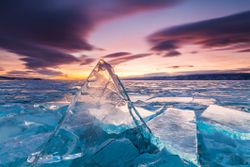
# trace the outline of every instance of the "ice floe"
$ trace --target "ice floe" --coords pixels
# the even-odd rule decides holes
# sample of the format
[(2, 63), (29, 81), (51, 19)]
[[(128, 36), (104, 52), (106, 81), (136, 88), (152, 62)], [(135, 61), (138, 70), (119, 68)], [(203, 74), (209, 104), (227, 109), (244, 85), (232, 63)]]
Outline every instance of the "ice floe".
[(193, 162), (194, 164), (198, 164), (197, 132), (196, 125), (196, 119), (194, 111), (190, 110), (182, 110), (171, 108), (169, 109), (153, 119), (147, 123), (152, 132), (154, 137), (152, 139), (153, 143), (157, 145), (161, 149), (165, 148), (170, 152), (178, 155), (185, 160)]
[(216, 105), (210, 105), (201, 115), (202, 120), (199, 122), (199, 126), (204, 129), (204, 128), (208, 130), (206, 131), (214, 132), (218, 131), (233, 138), (244, 140), (250, 140), (250, 113), (245, 112), (220, 106)]

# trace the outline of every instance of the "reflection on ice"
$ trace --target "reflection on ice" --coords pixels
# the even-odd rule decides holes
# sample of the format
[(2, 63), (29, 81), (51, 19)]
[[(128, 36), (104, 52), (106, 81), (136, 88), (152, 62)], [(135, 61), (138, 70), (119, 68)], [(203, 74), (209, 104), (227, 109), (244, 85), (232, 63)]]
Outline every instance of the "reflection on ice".
[(172, 153), (178, 155), (182, 158), (188, 161), (192, 161), (194, 164), (198, 164), (198, 160), (197, 143), (196, 119), (194, 111), (188, 110), (180, 110), (169, 108), (168, 110), (153, 119), (147, 123), (151, 130), (154, 136), (153, 143), (158, 145), (161, 149), (165, 148)]

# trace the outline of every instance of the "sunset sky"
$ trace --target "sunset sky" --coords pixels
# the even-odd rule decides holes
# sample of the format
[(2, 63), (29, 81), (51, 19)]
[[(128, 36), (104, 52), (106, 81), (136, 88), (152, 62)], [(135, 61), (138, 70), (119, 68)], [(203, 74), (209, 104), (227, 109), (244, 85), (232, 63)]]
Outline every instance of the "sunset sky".
[(205, 73), (250, 72), (250, 0), (244, 0), (119, 0), (44, 0), (40, 1), (28, 0), (23, 1), (17, 0), (0, 0), (0, 75), (19, 77), (38, 77), (52, 79), (79, 79), (87, 77), (94, 65), (102, 58), (113, 65), (117, 74), (122, 77), (133, 76), (175, 75)]

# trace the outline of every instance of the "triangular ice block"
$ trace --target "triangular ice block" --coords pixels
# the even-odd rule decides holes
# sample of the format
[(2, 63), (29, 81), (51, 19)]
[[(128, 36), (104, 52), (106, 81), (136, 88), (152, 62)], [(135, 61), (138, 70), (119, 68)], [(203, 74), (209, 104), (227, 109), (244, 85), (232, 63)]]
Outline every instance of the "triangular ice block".
[(140, 139), (147, 137), (150, 131), (146, 124), (135, 108), (117, 75), (115, 75), (112, 67), (103, 60), (100, 60), (82, 86), (79, 92), (73, 99), (66, 112), (61, 119), (61, 120), (54, 132), (51, 136), (49, 141), (41, 148), (42, 151), (35, 153), (28, 158), (28, 162), (35, 164), (59, 162), (67, 163), (67, 160), (82, 157), (83, 159), (87, 159), (92, 156), (102, 148), (96, 146), (104, 147), (110, 143), (105, 140), (116, 137), (122, 133), (126, 133), (125, 131), (129, 129), (134, 129), (133, 133), (141, 136)]
[[(130, 127), (136, 125), (143, 125), (147, 127), (145, 123), (133, 105), (123, 85), (119, 79), (114, 73), (113, 68), (107, 63), (101, 59), (91, 73), (82, 87), (80, 95), (78, 95), (74, 103), (73, 112), (77, 113), (82, 112), (86, 113), (98, 122), (104, 125), (101, 127), (107, 127), (107, 131), (120, 133), (122, 128)], [(114, 127), (114, 131), (112, 131), (112, 127)], [(115, 127), (119, 126), (118, 129)]]

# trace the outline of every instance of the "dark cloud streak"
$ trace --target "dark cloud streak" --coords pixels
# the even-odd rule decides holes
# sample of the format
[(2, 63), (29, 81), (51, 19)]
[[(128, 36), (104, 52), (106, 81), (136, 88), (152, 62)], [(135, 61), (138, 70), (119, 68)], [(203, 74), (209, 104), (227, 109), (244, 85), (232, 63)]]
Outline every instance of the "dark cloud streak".
[(32, 72), (33, 71), (24, 71), (12, 70), (14, 71), (10, 71), (6, 73), (7, 76), (14, 77), (24, 77), (25, 75), (25, 77), (29, 76)]
[(34, 72), (38, 73), (42, 75), (51, 76), (63, 76), (64, 74), (62, 72), (54, 70), (43, 68), (45, 69), (39, 69)]
[(96, 59), (89, 57), (85, 55), (83, 55), (78, 59), (81, 61), (80, 65), (87, 65), (95, 61)]
[(182, 47), (186, 45), (195, 44), (207, 49), (213, 49), (236, 50), (240, 50), (249, 51), (250, 41), (250, 11), (242, 13), (219, 18), (187, 24), (165, 29), (155, 33), (149, 36), (148, 39), (153, 46), (151, 50), (160, 51), (168, 51), (171, 49), (177, 49)]
[(175, 50), (170, 50), (172, 51), (169, 51), (166, 53), (165, 54), (163, 57), (174, 57), (179, 56), (182, 54), (180, 52)]
[(151, 55), (150, 53), (143, 53), (141, 54), (137, 54), (129, 56), (126, 56), (118, 58), (113, 59), (109, 61), (110, 64), (115, 65), (116, 65), (126, 62), (136, 59), (147, 57)]
[(191, 68), (195, 66), (192, 65), (183, 65), (179, 66), (170, 66), (166, 68), (169, 68), (176, 69), (180, 68), (185, 67)]
[(7, 72), (6, 75), (12, 77), (31, 77), (35, 75), (39, 74), (43, 76), (52, 77), (57, 76), (61, 76), (65, 75), (61, 72), (56, 70), (45, 68), (38, 68), (40, 69), (32, 70), (27, 70), (23, 71), (19, 70), (15, 70)]
[(4, 36), (3, 35), (1, 39), (0, 37), (0, 46), (4, 47), (7, 51), (15, 53), (19, 55), (24, 55), (20, 58), (25, 62), (25, 64), (28, 68), (33, 69), (44, 67), (52, 67), (63, 64), (75, 62), (79, 61), (77, 58), (69, 54), (64, 53), (64, 52), (41, 45), (35, 44), (33, 44), (24, 40), (19, 40), (8, 37), (4, 38)]
[[(8, 51), (15, 53), (20, 56), (28, 68), (33, 69), (49, 67), (54, 67), (63, 64), (71, 63), (79, 61), (76, 57), (67, 53), (74, 51), (99, 49), (87, 42), (87, 38), (90, 32), (101, 22), (122, 16), (132, 14), (143, 11), (156, 9), (166, 7), (170, 7), (178, 3), (181, 0), (157, 0), (153, 1), (145, 0), (104, 0), (95, 1), (91, 0), (44, 0), (40, 1), (28, 0), (23, 1), (17, 0), (0, 0), (0, 47)], [(86, 63), (82, 62), (84, 64), (91, 62), (89, 58)]]
[(126, 56), (132, 54), (128, 52), (116, 52), (114, 53), (109, 54), (105, 56), (103, 57), (105, 58), (114, 58)]
[(178, 49), (177, 42), (172, 40), (165, 40), (167, 41), (162, 41), (158, 43), (152, 48), (151, 49), (151, 50), (156, 51), (164, 51), (168, 50), (166, 51)]

